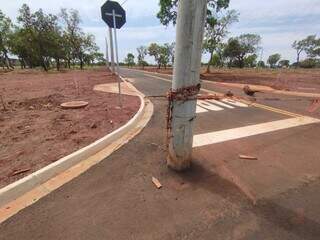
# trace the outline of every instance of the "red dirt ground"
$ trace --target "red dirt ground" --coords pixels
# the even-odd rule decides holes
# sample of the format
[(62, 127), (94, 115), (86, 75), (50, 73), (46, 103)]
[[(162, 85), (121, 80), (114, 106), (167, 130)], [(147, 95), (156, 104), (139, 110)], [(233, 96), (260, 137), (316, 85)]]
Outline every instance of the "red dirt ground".
[[(97, 84), (116, 82), (116, 77), (102, 69), (94, 69), (82, 71), (75, 70), (62, 73), (46, 73), (31, 70), (10, 72), (0, 74), (0, 93), (7, 109), (5, 110), (0, 97), (0, 187), (7, 185), (85, 146), (106, 135), (127, 122), (137, 111), (140, 105), (140, 101), (138, 97), (124, 95), (123, 102), (125, 107), (121, 110), (117, 108), (117, 95), (113, 94), (93, 91), (93, 86)], [(82, 109), (64, 110), (60, 107), (61, 103), (73, 100), (81, 100), (89, 102), (88, 106)]]
[[(320, 69), (278, 69), (274, 70), (268, 69), (222, 69), (212, 68), (210, 74), (206, 73), (206, 68), (202, 69), (201, 79), (214, 81), (219, 82), (237, 83), (250, 84), (254, 84), (268, 86), (272, 87), (276, 89), (283, 90), (307, 92), (320, 92)], [(144, 70), (152, 72), (155, 72), (167, 74), (172, 74), (172, 68), (162, 69), (158, 69), (154, 67), (146, 67)]]

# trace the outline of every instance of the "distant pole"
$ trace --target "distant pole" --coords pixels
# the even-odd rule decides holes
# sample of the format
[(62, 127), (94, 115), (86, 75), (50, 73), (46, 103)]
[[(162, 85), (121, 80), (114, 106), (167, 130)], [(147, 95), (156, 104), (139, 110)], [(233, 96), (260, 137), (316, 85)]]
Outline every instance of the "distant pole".
[[(179, 0), (178, 13), (176, 32), (176, 47), (174, 69), (172, 87), (173, 91), (180, 89), (198, 85), (200, 81), (199, 77), (200, 73), (203, 37), (205, 22), (207, 14), (207, 0)], [(189, 168), (191, 164), (193, 139), (193, 124), (196, 117), (196, 100), (190, 100), (186, 101), (178, 100), (173, 100), (171, 128), (171, 136), (169, 142), (169, 155), (167, 159), (168, 166), (176, 170), (183, 170)]]
[(110, 45), (111, 61), (111, 69), (113, 73), (115, 73), (115, 69), (114, 54), (113, 41), (113, 37), (112, 30), (109, 26), (109, 33)]
[(109, 71), (110, 69), (109, 57), (108, 50), (108, 41), (106, 36), (105, 40), (106, 46), (106, 66)]
[(116, 56), (117, 67), (118, 81), (119, 98), (119, 105), (122, 109), (122, 104), (121, 89), (120, 70), (119, 65), (118, 48), (117, 36), (116, 17), (115, 11), (114, 9), (112, 13), (113, 15), (114, 31), (115, 44)]

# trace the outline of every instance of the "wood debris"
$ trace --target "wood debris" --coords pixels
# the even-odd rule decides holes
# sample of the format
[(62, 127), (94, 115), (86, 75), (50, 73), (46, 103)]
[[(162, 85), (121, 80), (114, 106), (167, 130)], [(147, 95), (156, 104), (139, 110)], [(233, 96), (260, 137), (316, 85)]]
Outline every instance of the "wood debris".
[(152, 177), (152, 181), (157, 188), (158, 189), (159, 189), (163, 186), (162, 185), (158, 179), (154, 177)]
[(316, 110), (320, 108), (320, 99), (314, 99), (311, 104), (308, 108), (307, 111), (311, 113), (315, 112)]
[(258, 158), (254, 156), (243, 155), (239, 155), (240, 160), (241, 159), (252, 160), (258, 160)]
[(233, 97), (234, 95), (230, 90), (224, 95), (228, 97)]
[(255, 93), (261, 93), (261, 91), (252, 89), (253, 88), (249, 88), (251, 87), (247, 85), (245, 86), (244, 86), (243, 90), (245, 94), (249, 95), (247, 96), (253, 96), (251, 97), (255, 96)]
[(11, 176), (15, 176), (29, 171), (32, 169), (28, 168), (26, 169), (22, 169), (14, 171), (11, 175)]
[(0, 95), (0, 99), (3, 107), (3, 110), (6, 111), (8, 110), (6, 106), (6, 104), (4, 100), (2, 95)]

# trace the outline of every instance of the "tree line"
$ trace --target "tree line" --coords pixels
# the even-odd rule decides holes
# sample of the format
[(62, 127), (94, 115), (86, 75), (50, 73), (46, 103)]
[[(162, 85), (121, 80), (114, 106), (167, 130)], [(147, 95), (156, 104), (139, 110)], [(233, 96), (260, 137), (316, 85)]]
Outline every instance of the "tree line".
[(17, 19), (17, 24), (13, 24), (12, 20), (8, 17), (0, 10), (0, 64), (9, 69), (13, 69), (14, 65), (9, 55), (15, 55), (20, 63), (21, 68), (30, 68), (41, 67), (46, 71), (54, 67), (58, 70), (62, 67), (69, 68), (78, 64), (82, 70), (85, 64), (91, 64), (97, 61), (103, 61), (103, 54), (99, 52), (93, 35), (84, 33), (80, 26), (81, 20), (78, 11), (71, 9), (62, 9), (58, 15), (44, 13), (42, 9), (32, 12), (27, 4), (23, 4), (19, 11)]
[[(174, 55), (175, 43), (170, 43), (172, 44), (167, 43), (163, 44), (163, 45), (155, 43), (151, 43), (148, 47), (145, 46), (141, 46), (137, 48), (137, 64), (143, 68), (148, 65), (148, 64), (144, 58), (148, 55), (154, 58), (154, 60), (157, 65), (158, 69), (160, 69), (162, 65), (165, 69), (166, 69), (168, 65), (172, 65), (174, 62)], [(125, 62), (129, 67), (135, 65), (135, 57), (133, 53), (128, 53), (126, 59), (125, 57)]]
[[(228, 10), (230, 0), (209, 0), (208, 7), (203, 46), (203, 52), (209, 55), (209, 60), (207, 64), (207, 71), (209, 72), (211, 66), (220, 67), (267, 67), (267, 65), (272, 68), (280, 67), (280, 68), (292, 66), (297, 67), (313, 67), (320, 66), (320, 39), (313, 35), (309, 36), (302, 40), (293, 42), (292, 47), (297, 51), (297, 61), (290, 65), (290, 61), (286, 59), (282, 59), (280, 54), (276, 53), (269, 56), (266, 64), (262, 59), (261, 36), (254, 34), (245, 34), (225, 40), (229, 33), (228, 29), (234, 23), (239, 21), (239, 13), (234, 10)], [(143, 67), (147, 64), (144, 60), (146, 54), (152, 55), (159, 68), (162, 66), (166, 67), (168, 63), (173, 64), (174, 60), (174, 45), (165, 44), (163, 46), (153, 43), (148, 47), (142, 46), (137, 49), (137, 64)], [(175, 24), (177, 16), (177, 0), (159, 0), (160, 9), (157, 16), (162, 24), (167, 26), (171, 23)], [(125, 61), (130, 66), (134, 65), (134, 57), (133, 53), (129, 53)], [(300, 56), (302, 52), (306, 53), (307, 57), (304, 61), (300, 61)]]

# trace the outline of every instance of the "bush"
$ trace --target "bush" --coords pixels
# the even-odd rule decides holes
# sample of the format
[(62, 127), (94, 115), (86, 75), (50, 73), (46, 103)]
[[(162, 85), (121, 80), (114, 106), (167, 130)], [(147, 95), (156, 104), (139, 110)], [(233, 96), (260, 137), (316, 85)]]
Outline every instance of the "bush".
[(312, 59), (310, 58), (308, 59), (303, 60), (305, 61), (300, 62), (300, 67), (303, 68), (311, 68), (320, 67), (320, 61), (316, 59)]

